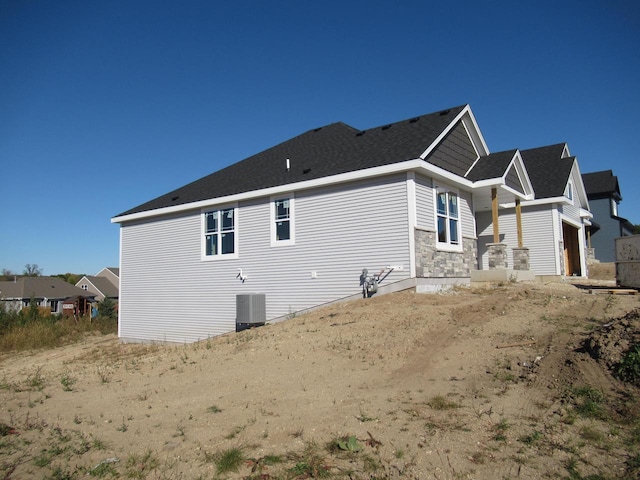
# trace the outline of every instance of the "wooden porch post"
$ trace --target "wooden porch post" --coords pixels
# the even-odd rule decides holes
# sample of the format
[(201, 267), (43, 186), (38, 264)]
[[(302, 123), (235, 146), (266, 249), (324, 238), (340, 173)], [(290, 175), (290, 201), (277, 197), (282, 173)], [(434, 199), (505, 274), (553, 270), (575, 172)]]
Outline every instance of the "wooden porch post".
[(498, 205), (498, 201), (497, 188), (493, 187), (491, 191), (492, 205), (492, 213), (493, 235), (493, 243), (499, 243), (500, 240), (499, 235)]
[(521, 202), (519, 198), (516, 198), (515, 205), (516, 216), (517, 226), (517, 236), (518, 248), (522, 248), (523, 246), (522, 220), (521, 219)]

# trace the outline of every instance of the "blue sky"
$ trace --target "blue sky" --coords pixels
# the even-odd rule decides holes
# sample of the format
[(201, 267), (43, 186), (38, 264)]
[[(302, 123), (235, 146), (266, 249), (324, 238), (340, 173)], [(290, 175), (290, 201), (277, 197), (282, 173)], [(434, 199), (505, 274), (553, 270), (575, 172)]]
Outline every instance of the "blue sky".
[(566, 141), (584, 173), (611, 168), (619, 178), (623, 199), (619, 213), (634, 223), (640, 223), (639, 165), (636, 128), (640, 94), (640, 5), (630, 0), (548, 2), (310, 1), (96, 1), (55, 1), (3, 0), (0, 4), (0, 174), (3, 204), (0, 237), (0, 266), (21, 274), (26, 264), (38, 264), (46, 276), (68, 272), (94, 274), (106, 266), (119, 266), (119, 227), (109, 221), (115, 215), (312, 128), (341, 120), (361, 130), (466, 103), (470, 104), (491, 151), (532, 148)]

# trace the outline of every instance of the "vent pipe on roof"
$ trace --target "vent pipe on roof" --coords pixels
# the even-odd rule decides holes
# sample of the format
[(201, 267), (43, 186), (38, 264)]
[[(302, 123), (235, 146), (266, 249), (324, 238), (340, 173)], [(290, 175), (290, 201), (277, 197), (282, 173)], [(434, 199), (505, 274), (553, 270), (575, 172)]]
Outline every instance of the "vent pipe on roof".
[(288, 157), (286, 160), (286, 170), (287, 172), (290, 171), (290, 160)]

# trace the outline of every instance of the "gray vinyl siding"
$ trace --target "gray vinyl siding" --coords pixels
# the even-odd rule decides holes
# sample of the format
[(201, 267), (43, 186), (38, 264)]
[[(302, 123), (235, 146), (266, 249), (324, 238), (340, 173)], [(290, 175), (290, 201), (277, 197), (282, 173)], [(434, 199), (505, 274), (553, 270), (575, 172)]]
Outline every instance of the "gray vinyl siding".
[(468, 170), (479, 157), (470, 139), (466, 130), (461, 120), (457, 124), (438, 146), (425, 160), (430, 163), (456, 174), (460, 176), (464, 176)]
[[(557, 264), (558, 255), (561, 254), (555, 240), (558, 234), (557, 229), (558, 222), (556, 209), (548, 206), (535, 206), (531, 207), (523, 207), (522, 212), (523, 246), (529, 249), (530, 261), (530, 270), (536, 275), (560, 275)], [(513, 258), (512, 249), (517, 247), (517, 227), (514, 209), (499, 210), (499, 221), (500, 241), (508, 246), (507, 250), (508, 256), (508, 268), (513, 268)], [(491, 212), (481, 212), (476, 215), (478, 234), (478, 252), (481, 269), (488, 269), (488, 258), (486, 245), (493, 242), (493, 238), (491, 218)]]
[(563, 204), (560, 208), (561, 213), (575, 222), (581, 223), (580, 211), (580, 207), (575, 204)]
[[(235, 330), (236, 294), (257, 292), (265, 293), (268, 320), (360, 292), (359, 279), (363, 267), (373, 273), (388, 265), (402, 265), (404, 269), (391, 274), (385, 282), (400, 280), (410, 276), (406, 174), (294, 194), (295, 245), (272, 247), (270, 235), (270, 198), (238, 204), (237, 220), (238, 258), (201, 261), (201, 230), (200, 211), (154, 221), (122, 226), (120, 336), (126, 339), (189, 342)], [(248, 278), (244, 283), (236, 278), (240, 268)]]
[(460, 217), (462, 233), (463, 237), (472, 238), (476, 238), (476, 229), (472, 198), (471, 192), (461, 191), (459, 192), (460, 206), (459, 204), (460, 212)]
[(416, 185), (416, 200), (417, 226), (424, 229), (435, 231), (435, 215), (434, 202), (433, 183), (431, 179), (425, 177), (417, 176), (415, 181)]
[(593, 199), (589, 200), (590, 210), (593, 215), (593, 221), (599, 225), (600, 229), (591, 236), (591, 245), (595, 250), (595, 258), (602, 262), (615, 262), (615, 238), (622, 236), (620, 221), (618, 218), (612, 217), (611, 210), (611, 198), (603, 198), (601, 199)]

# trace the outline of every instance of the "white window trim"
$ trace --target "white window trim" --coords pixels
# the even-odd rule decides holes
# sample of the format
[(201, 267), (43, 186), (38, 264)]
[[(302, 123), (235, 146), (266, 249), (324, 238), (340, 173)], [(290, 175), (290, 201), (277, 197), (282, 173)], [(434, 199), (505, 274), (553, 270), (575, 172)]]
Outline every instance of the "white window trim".
[[(435, 230), (436, 249), (441, 251), (458, 252), (463, 252), (462, 226), (461, 197), (458, 189), (453, 188), (445, 185), (438, 185), (434, 184), (433, 192), (434, 226)], [(458, 240), (458, 244), (452, 244), (448, 242), (440, 242), (438, 236), (438, 217), (437, 196), (439, 192), (449, 192), (455, 194), (458, 200), (457, 236)], [(449, 227), (449, 223), (447, 220), (447, 230)], [(447, 215), (447, 219), (449, 219), (449, 215)]]
[[(295, 245), (295, 201), (294, 192), (270, 197), (269, 208), (270, 213), (269, 217), (270, 221), (270, 232), (271, 246), (273, 247), (290, 246)], [(287, 240), (276, 240), (276, 224), (275, 201), (286, 199), (289, 199), (289, 206), (290, 238)]]
[[(239, 217), (237, 204), (233, 204), (231, 205), (226, 205), (222, 206), (205, 208), (201, 209), (200, 217), (201, 217), (200, 235), (201, 243), (201, 261), (218, 261), (230, 259), (237, 259), (239, 256), (238, 252), (239, 236)], [(230, 209), (233, 208), (234, 212), (234, 253), (227, 254), (206, 255), (206, 213)]]

